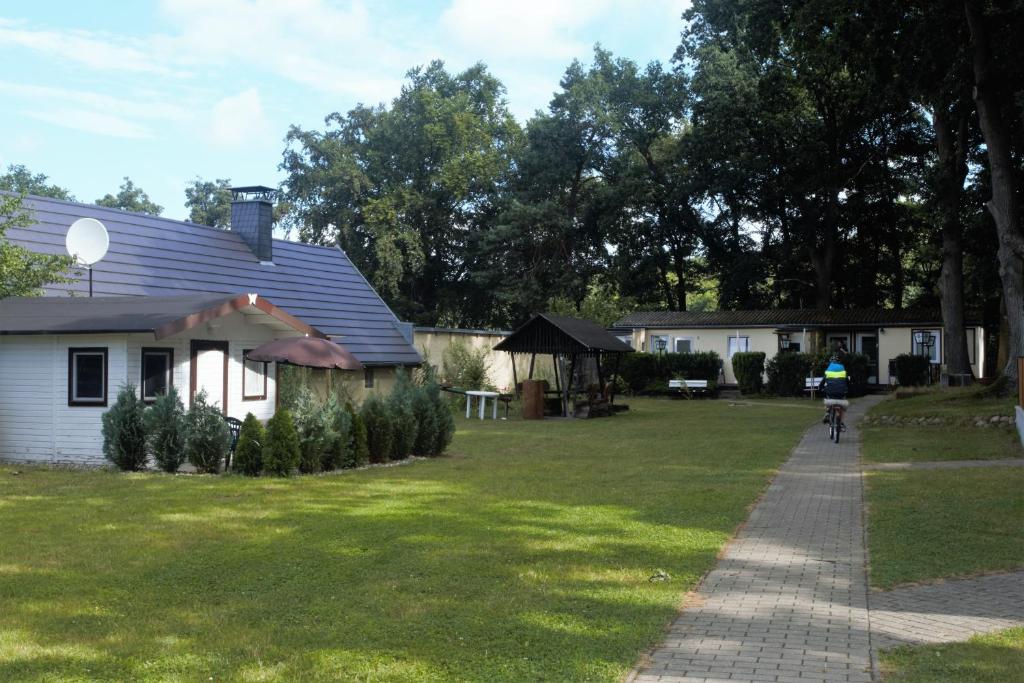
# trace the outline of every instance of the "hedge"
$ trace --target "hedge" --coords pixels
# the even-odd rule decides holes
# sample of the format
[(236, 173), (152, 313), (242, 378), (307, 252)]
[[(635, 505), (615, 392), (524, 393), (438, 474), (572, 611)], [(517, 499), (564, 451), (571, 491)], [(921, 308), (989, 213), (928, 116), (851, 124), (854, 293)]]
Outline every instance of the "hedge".
[(928, 357), (919, 355), (901, 354), (895, 358), (895, 367), (898, 383), (902, 386), (922, 386), (928, 383), (930, 368), (930, 361)]
[(738, 352), (733, 354), (731, 361), (733, 369), (741, 394), (746, 395), (753, 395), (761, 392), (763, 385), (763, 377), (765, 369), (765, 362), (766, 354), (762, 352)]
[(781, 352), (767, 362), (766, 369), (768, 380), (767, 390), (773, 395), (787, 397), (802, 396), (806, 385), (806, 380), (815, 361), (814, 355), (809, 353), (787, 352)]
[(707, 380), (710, 385), (716, 385), (722, 360), (716, 352), (695, 352), (693, 353), (666, 353), (662, 354), (642, 353), (625, 354), (621, 359), (618, 375), (622, 380), (630, 393), (636, 394), (649, 393), (658, 393), (667, 389), (668, 380), (675, 379)]

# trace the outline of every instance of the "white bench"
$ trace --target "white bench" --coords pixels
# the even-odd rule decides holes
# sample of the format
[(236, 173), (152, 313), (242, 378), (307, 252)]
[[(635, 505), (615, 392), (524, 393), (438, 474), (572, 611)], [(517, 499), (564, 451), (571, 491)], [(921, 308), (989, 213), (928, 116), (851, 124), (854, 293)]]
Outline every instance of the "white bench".
[(669, 390), (672, 392), (677, 392), (684, 396), (688, 396), (692, 394), (705, 394), (710, 392), (709, 383), (707, 380), (695, 380), (673, 379), (669, 381)]
[(823, 380), (823, 377), (810, 377), (806, 378), (804, 391), (811, 393), (812, 397), (817, 390)]

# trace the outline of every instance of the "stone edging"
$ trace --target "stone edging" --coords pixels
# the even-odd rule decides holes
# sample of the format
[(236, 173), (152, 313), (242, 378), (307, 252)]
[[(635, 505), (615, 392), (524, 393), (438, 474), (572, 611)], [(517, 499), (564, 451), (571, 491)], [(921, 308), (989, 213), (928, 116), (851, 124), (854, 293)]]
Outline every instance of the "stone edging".
[(962, 426), (985, 427), (1012, 427), (1016, 420), (1013, 416), (1001, 415), (950, 418), (934, 416), (911, 417), (884, 415), (882, 416), (866, 416), (861, 423), (865, 426), (912, 426), (916, 425), (937, 426)]

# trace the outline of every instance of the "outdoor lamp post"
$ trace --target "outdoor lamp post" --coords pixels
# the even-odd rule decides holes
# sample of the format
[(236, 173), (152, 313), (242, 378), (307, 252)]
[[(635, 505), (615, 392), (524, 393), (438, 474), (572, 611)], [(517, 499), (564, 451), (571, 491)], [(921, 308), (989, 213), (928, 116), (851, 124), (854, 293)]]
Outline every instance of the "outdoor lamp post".
[(659, 354), (663, 354), (667, 346), (667, 339), (663, 337), (660, 337), (655, 340), (655, 345), (659, 353)]
[(791, 345), (791, 341), (788, 336), (789, 335), (785, 335), (780, 338), (780, 346), (783, 351), (788, 351)]

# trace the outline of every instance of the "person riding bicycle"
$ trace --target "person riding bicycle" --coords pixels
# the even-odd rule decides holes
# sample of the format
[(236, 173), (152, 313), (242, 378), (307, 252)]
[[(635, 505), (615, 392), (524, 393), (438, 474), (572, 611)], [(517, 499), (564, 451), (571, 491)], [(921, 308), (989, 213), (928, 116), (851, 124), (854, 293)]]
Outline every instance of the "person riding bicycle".
[[(829, 399), (845, 401), (836, 405), (840, 424), (844, 424), (845, 410), (845, 402), (848, 390), (848, 378), (846, 369), (837, 349), (832, 355), (819, 388), (826, 400), (828, 406)], [(828, 410), (822, 422), (828, 425)]]

